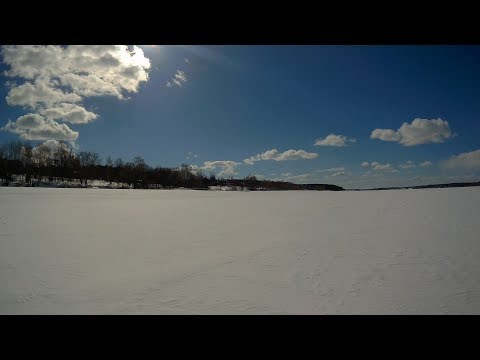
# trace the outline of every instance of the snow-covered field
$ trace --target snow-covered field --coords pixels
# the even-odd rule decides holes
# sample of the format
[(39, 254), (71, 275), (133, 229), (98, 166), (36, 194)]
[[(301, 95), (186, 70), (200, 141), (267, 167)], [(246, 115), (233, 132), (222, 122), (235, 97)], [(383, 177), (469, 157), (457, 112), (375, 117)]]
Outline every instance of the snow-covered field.
[(347, 192), (292, 191), (284, 192), (215, 192), (187, 190), (139, 190), (0, 188), (0, 314), (329, 314), (480, 314), (480, 187), (470, 188)]

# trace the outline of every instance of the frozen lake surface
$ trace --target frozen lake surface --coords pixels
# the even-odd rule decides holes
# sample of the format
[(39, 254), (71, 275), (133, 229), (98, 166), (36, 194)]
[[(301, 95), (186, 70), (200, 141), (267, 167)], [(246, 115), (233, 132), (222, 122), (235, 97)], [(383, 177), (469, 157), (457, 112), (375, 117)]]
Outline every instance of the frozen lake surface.
[(284, 192), (226, 192), (183, 190), (133, 190), (4, 188), (0, 189), (0, 314), (444, 314), (480, 314), (480, 187), (440, 189), (345, 192), (290, 191)]

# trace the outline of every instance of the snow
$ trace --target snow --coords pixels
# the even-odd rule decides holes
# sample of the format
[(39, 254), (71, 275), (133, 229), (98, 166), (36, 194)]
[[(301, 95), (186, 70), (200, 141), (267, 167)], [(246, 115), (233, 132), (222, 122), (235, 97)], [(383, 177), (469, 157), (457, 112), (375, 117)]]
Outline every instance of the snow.
[[(133, 188), (133, 186), (124, 183), (110, 182), (102, 180), (87, 180), (86, 186), (85, 183), (79, 179), (66, 179), (58, 177), (54, 177), (51, 181), (45, 179), (48, 177), (43, 177), (41, 181), (35, 179), (31, 180), (34, 187), (67, 188), (103, 188), (118, 189)], [(23, 187), (27, 185), (25, 179), (25, 175), (12, 174), (13, 181), (8, 184), (8, 186), (13, 187)]]
[(480, 314), (480, 187), (467, 188), (342, 192), (315, 191), (251, 192), (177, 190), (142, 190), (22, 188), (4, 187), (0, 189), (0, 314), (444, 314)]

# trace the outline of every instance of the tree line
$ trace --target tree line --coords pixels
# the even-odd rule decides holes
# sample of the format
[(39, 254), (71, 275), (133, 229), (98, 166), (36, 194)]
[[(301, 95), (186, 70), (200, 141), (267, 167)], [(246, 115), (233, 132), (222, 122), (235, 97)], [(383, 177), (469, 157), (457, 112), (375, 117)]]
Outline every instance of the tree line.
[(164, 167), (150, 167), (141, 156), (134, 157), (132, 161), (125, 161), (120, 158), (113, 160), (109, 155), (103, 162), (98, 153), (89, 151), (76, 151), (63, 142), (56, 143), (53, 147), (45, 143), (35, 147), (28, 143), (19, 140), (0, 145), (0, 182), (2, 186), (9, 186), (14, 179), (14, 175), (20, 175), (23, 179), (22, 183), (26, 186), (35, 186), (47, 181), (61, 180), (63, 182), (78, 182), (86, 187), (91, 180), (101, 180), (111, 183), (124, 184), (129, 187), (144, 189), (153, 188), (179, 188), (208, 189), (212, 186), (222, 186), (244, 188), (251, 190), (299, 190), (303, 189), (318, 190), (344, 190), (334, 185), (324, 184), (295, 184), (287, 182), (260, 180), (253, 176), (248, 176), (242, 179), (224, 178), (218, 178), (212, 173), (206, 175), (201, 171), (186, 164), (174, 168)]

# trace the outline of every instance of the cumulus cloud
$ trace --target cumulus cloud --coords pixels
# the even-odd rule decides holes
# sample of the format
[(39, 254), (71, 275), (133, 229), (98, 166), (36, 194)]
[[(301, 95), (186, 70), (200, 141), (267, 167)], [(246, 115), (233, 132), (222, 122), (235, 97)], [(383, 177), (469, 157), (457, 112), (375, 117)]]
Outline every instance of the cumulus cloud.
[(64, 121), (76, 124), (84, 124), (92, 121), (97, 119), (98, 115), (92, 112), (87, 111), (84, 107), (75, 104), (61, 103), (56, 106), (49, 108), (39, 110), (39, 113), (49, 119), (55, 120), (60, 119)]
[(385, 141), (390, 141), (397, 142), (405, 146), (411, 146), (430, 143), (441, 143), (445, 140), (453, 136), (447, 121), (439, 118), (430, 120), (417, 118), (410, 124), (405, 122), (398, 130), (386, 129), (374, 129), (371, 134), (370, 138), (375, 139), (379, 139)]
[(83, 97), (102, 96), (114, 96), (122, 100), (123, 95), (120, 89), (110, 82), (101, 78), (97, 74), (80, 75), (72, 73), (60, 75), (60, 81), (63, 86), (67, 86), (72, 89), (73, 93), (80, 95)]
[(32, 153), (35, 154), (42, 148), (48, 150), (51, 154), (56, 153), (57, 149), (62, 148), (66, 150), (68, 149), (68, 147), (65, 143), (55, 140), (51, 139), (47, 139), (49, 140), (44, 141), (41, 145), (37, 146), (32, 149)]
[(370, 137), (373, 139), (379, 139), (385, 141), (393, 141), (397, 142), (401, 140), (401, 136), (398, 132), (391, 129), (374, 129), (372, 132)]
[(218, 174), (218, 176), (233, 176), (238, 174), (239, 173), (235, 171), (235, 168), (227, 167), (228, 168), (223, 168)]
[(143, 50), (137, 46), (129, 47), (125, 45), (78, 45), (64, 46), (52, 45), (46, 46), (34, 45), (2, 46), (0, 53), (3, 61), (8, 67), (3, 75), (25, 81), (20, 84), (10, 82), (10, 89), (6, 97), (7, 103), (11, 106), (20, 106), (31, 111), (26, 118), (20, 117), (14, 122), (9, 121), (2, 129), (18, 134), (24, 139), (35, 140), (51, 139), (74, 141), (78, 136), (78, 132), (72, 130), (65, 124), (60, 124), (55, 120), (77, 124), (85, 124), (97, 119), (98, 115), (85, 109), (80, 103), (87, 97), (106, 96), (113, 96), (119, 99), (125, 99), (125, 93), (137, 92), (141, 83), (148, 81), (148, 71), (150, 67), (150, 60), (144, 56)]
[(96, 93), (111, 95), (113, 86), (121, 95), (122, 91), (137, 92), (140, 83), (149, 80), (147, 71), (150, 67), (150, 60), (145, 57), (142, 49), (136, 46), (131, 49), (125, 45), (71, 45), (66, 47), (60, 46), (6, 46), (2, 47), (3, 62), (11, 67), (5, 72), (8, 77), (18, 77), (28, 79), (60, 79), (64, 85), (72, 88), (87, 89)]
[(204, 162), (203, 166), (199, 167), (198, 168), (198, 169), (208, 171), (212, 171), (220, 168), (220, 172), (218, 172), (219, 177), (220, 176), (232, 176), (238, 174), (238, 172), (236, 172), (236, 167), (242, 163), (240, 163), (233, 161), (229, 161), (224, 160), (220, 161), (208, 161)]
[(475, 151), (462, 153), (458, 155), (455, 155), (446, 160), (441, 163), (442, 167), (449, 169), (472, 170), (480, 170), (480, 149)]
[(9, 131), (20, 136), (22, 139), (29, 140), (42, 140), (49, 139), (69, 141), (75, 141), (78, 137), (79, 133), (71, 129), (65, 124), (61, 124), (51, 119), (45, 119), (42, 115), (31, 113), (19, 117), (15, 122), (8, 121), (6, 125), (0, 129)]
[(421, 163), (420, 162), (419, 166), (425, 168), (423, 167), (428, 167), (432, 166), (432, 162), (430, 161), (426, 161)]
[(361, 166), (364, 167), (369, 167), (370, 166), (369, 162), (365, 161), (363, 162), (362, 162)]
[(78, 95), (71, 92), (68, 93), (54, 87), (57, 85), (53, 82), (46, 79), (37, 79), (34, 83), (26, 82), (24, 84), (11, 88), (11, 89), (5, 99), (10, 106), (19, 106), (28, 107), (34, 109), (38, 106), (51, 106), (55, 104), (68, 102), (72, 103), (81, 101), (82, 98)]
[(310, 153), (303, 150), (295, 150), (291, 149), (281, 153), (276, 149), (272, 149), (243, 160), (245, 164), (252, 165), (258, 161), (266, 160), (283, 161), (291, 160), (308, 159), (314, 159), (319, 155), (316, 153)]
[(327, 146), (342, 147), (347, 146), (347, 142), (350, 142), (355, 143), (356, 141), (357, 140), (353, 138), (349, 139), (345, 136), (344, 135), (340, 135), (330, 134), (325, 138), (316, 140), (315, 144), (313, 145), (318, 146)]

